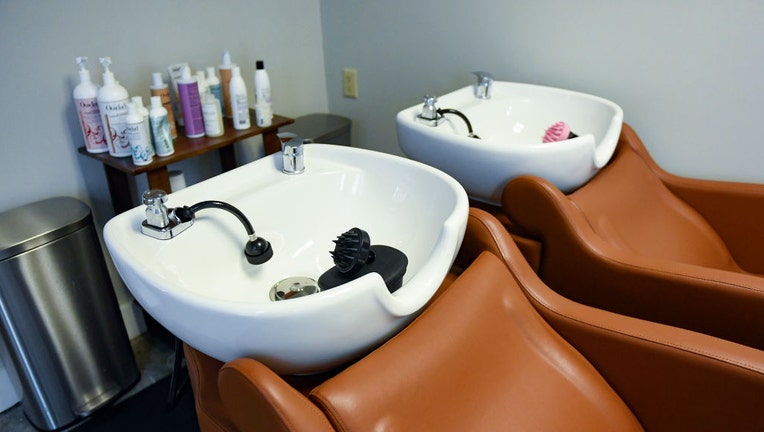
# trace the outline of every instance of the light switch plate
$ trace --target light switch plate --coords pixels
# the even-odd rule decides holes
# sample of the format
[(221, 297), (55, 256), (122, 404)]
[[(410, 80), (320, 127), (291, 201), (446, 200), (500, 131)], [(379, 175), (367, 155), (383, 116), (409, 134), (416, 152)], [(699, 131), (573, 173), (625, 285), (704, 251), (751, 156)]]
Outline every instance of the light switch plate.
[(343, 96), (351, 98), (358, 98), (357, 70), (350, 68), (343, 68)]

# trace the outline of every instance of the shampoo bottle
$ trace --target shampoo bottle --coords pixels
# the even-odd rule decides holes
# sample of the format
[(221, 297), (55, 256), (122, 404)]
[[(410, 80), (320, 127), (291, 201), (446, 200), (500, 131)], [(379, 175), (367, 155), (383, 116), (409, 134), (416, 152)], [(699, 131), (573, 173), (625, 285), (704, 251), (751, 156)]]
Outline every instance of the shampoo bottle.
[(190, 68), (187, 67), (183, 69), (181, 78), (177, 80), (178, 90), (185, 126), (185, 133), (188, 138), (197, 138), (205, 135), (198, 85), (196, 78), (191, 76)]
[(211, 93), (207, 92), (201, 96), (203, 117), (205, 132), (208, 137), (215, 137), (222, 136), (224, 132), (224, 128), (223, 124), (221, 111), (219, 102)]
[(131, 101), (135, 107), (137, 113), (144, 117), (143, 127), (145, 128), (146, 136), (148, 136), (150, 146), (149, 147), (150, 151), (154, 152), (153, 141), (151, 138), (150, 126), (149, 121), (149, 110), (144, 107), (141, 95), (131, 97)]
[(136, 106), (132, 103), (127, 103), (127, 114), (125, 117), (127, 138), (131, 149), (133, 164), (140, 166), (150, 164), (153, 160), (153, 152), (150, 148), (149, 138), (143, 125), (145, 120), (142, 115), (137, 111)]
[(170, 131), (172, 138), (177, 138), (177, 129), (174, 117), (169, 87), (166, 83), (163, 82), (161, 73), (157, 72), (152, 74), (152, 84), (150, 88), (151, 96), (159, 96), (163, 107), (167, 110), (167, 114)]
[(110, 155), (114, 157), (127, 157), (132, 155), (131, 147), (126, 136), (126, 125), (125, 118), (127, 114), (128, 93), (126, 89), (120, 85), (109, 68), (111, 61), (110, 57), (103, 57), (98, 59), (104, 67), (103, 77), (103, 86), (99, 89), (97, 99), (103, 126), (106, 133), (106, 137)]
[(251, 128), (247, 92), (245, 83), (240, 73), (240, 68), (234, 65), (230, 85), (231, 108), (233, 112), (233, 122), (234, 128), (238, 130)]
[(200, 97), (204, 94), (210, 92), (208, 84), (205, 76), (205, 72), (203, 70), (199, 70), (196, 74), (197, 81), (200, 95)]
[(162, 157), (168, 156), (174, 153), (174, 149), (169, 118), (170, 112), (166, 108), (160, 96), (152, 96), (150, 100), (151, 102), (151, 108), (149, 112), (149, 117), (154, 145), (156, 155)]
[(87, 57), (77, 57), (76, 61), (80, 68), (79, 74), (80, 78), (80, 83), (73, 89), (73, 96), (85, 143), (86, 150), (91, 153), (101, 153), (109, 151), (103, 127), (97, 100), (98, 90), (98, 86), (91, 81), (90, 72), (86, 68)]
[(273, 115), (272, 111), (271, 90), (269, 77), (262, 60), (256, 61), (256, 71), (254, 76), (255, 98), (255, 113), (257, 126), (262, 127), (271, 126)]
[(170, 79), (170, 84), (171, 92), (174, 96), (173, 107), (175, 118), (178, 125), (185, 126), (178, 90), (177, 80), (181, 78), (183, 70), (189, 67), (187, 63), (183, 63), (178, 63), (168, 66), (168, 72)]
[(222, 88), (221, 83), (215, 73), (215, 67), (206, 67), (207, 75), (207, 83), (209, 87), (210, 93), (219, 101), (221, 112), (224, 110)]
[(232, 117), (230, 90), (230, 84), (232, 76), (232, 70), (235, 65), (231, 61), (230, 52), (226, 50), (223, 55), (222, 62), (219, 66), (220, 78), (223, 97), (223, 108), (224, 106), (223, 114), (228, 117)]

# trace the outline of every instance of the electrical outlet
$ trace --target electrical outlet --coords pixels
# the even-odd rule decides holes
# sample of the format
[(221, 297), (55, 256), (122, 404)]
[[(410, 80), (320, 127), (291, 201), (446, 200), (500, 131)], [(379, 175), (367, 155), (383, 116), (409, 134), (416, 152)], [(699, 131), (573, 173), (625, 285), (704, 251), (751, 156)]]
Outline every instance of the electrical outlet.
[(357, 69), (345, 68), (343, 71), (343, 96), (351, 98), (357, 98), (358, 96)]

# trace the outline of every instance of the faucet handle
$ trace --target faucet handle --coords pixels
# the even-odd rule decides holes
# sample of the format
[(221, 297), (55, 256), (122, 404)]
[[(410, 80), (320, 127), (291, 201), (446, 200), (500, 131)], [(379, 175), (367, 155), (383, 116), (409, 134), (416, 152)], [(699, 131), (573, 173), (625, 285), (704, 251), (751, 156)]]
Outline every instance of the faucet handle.
[(423, 96), (423, 103), (422, 110), (419, 117), (426, 120), (438, 120), (437, 106), (436, 108), (437, 97), (427, 94)]
[[(145, 213), (146, 218), (141, 224), (141, 232), (153, 238), (161, 240), (168, 240), (178, 235), (193, 224), (193, 212), (187, 207), (180, 207), (173, 209), (169, 209), (164, 205), (168, 200), (167, 194), (164, 190), (158, 189), (153, 189), (143, 192), (142, 199), (145, 206), (146, 204)], [(189, 212), (191, 216), (187, 216)]]
[(151, 206), (167, 202), (168, 198), (167, 194), (164, 190), (158, 189), (152, 189), (144, 192), (142, 196), (143, 204), (146, 205)]
[(307, 144), (313, 141), (309, 139), (305, 139), (298, 137), (283, 143), (283, 148), (282, 153), (286, 155), (301, 154), (303, 153), (303, 144)]
[(277, 138), (278, 138), (281, 144), (282, 152), (289, 151), (293, 150), (287, 150), (287, 147), (295, 148), (304, 144), (313, 143), (313, 140), (309, 138), (303, 138), (294, 133), (288, 132), (282, 132), (277, 134)]
[(491, 86), (494, 79), (492, 74), (488, 72), (480, 71), (474, 71), (472, 72), (477, 78), (477, 83), (475, 89), (475, 97), (483, 99), (490, 99), (490, 94)]
[(160, 189), (154, 189), (144, 192), (142, 196), (144, 204), (147, 206), (145, 210), (146, 219), (145, 223), (152, 227), (162, 229), (168, 226), (170, 222), (167, 208), (164, 204), (168, 199), (166, 192)]
[(482, 71), (473, 71), (472, 73), (476, 76), (478, 81), (478, 85), (485, 85), (493, 81), (493, 76), (491, 73)]

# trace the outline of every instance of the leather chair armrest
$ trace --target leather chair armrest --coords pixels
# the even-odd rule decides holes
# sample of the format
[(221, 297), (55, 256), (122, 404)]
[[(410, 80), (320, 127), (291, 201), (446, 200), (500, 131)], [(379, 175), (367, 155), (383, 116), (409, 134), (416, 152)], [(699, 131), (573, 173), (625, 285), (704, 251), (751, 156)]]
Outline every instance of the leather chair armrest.
[(764, 352), (703, 334), (625, 316), (582, 305), (562, 297), (541, 282), (530, 267), (499, 222), (489, 214), (477, 209), (470, 209), (465, 240), (459, 259), (464, 260), (480, 249), (491, 251), (504, 260), (535, 307), (554, 328), (595, 366), (635, 413), (646, 430), (656, 431), (691, 430), (763, 430), (764, 423)]
[(764, 402), (759, 395), (764, 394), (764, 352), (717, 338), (686, 330), (615, 314), (581, 305), (559, 297), (553, 291), (535, 288), (528, 289), (534, 305), (553, 327), (594, 365), (633, 411), (646, 430), (657, 431), (694, 430), (762, 430), (764, 426)]
[(326, 416), (305, 396), (287, 383), (279, 376), (258, 361), (246, 357), (227, 362), (221, 369), (218, 375), (218, 387), (229, 416), (240, 431), (334, 431)]
[[(619, 293), (632, 292), (631, 298), (641, 298), (642, 304), (622, 305), (624, 309), (634, 308), (626, 315), (637, 316), (638, 311), (650, 311), (651, 315), (642, 315), (641, 318), (688, 329), (760, 349), (764, 348), (764, 278), (757, 276), (678, 263), (669, 263), (642, 257), (629, 257), (629, 266), (616, 255), (602, 267), (596, 279), (602, 283), (615, 285), (618, 279)], [(659, 298), (665, 304), (649, 306), (652, 298)]]

